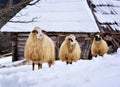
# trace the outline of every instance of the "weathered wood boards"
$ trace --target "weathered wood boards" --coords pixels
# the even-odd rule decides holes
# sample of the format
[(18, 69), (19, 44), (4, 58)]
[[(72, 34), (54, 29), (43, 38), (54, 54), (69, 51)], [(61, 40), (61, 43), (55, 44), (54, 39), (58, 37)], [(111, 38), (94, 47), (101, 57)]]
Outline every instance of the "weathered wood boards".
[[(73, 34), (78, 38), (76, 38), (80, 45), (82, 51), (82, 55), (81, 58), (84, 59), (91, 59), (91, 53), (90, 51), (93, 38), (93, 34), (95, 33), (91, 33), (75, 32), (47, 32), (47, 35), (51, 37), (54, 42), (55, 46), (56, 55), (56, 59), (58, 59), (58, 55), (60, 46), (63, 41), (67, 35), (72, 34)], [(29, 33), (30, 32), (20, 32), (22, 33), (18, 32), (20, 33), (11, 33), (12, 45), (13, 61), (24, 59), (24, 49), (25, 43), (28, 37)], [(103, 38), (108, 42), (110, 43), (109, 47), (110, 47), (109, 53), (115, 52), (120, 45), (120, 43), (117, 42), (120, 41), (120, 37), (120, 35), (112, 34), (113, 35), (108, 35), (106, 34)], [(119, 37), (119, 38), (117, 38), (115, 37)]]

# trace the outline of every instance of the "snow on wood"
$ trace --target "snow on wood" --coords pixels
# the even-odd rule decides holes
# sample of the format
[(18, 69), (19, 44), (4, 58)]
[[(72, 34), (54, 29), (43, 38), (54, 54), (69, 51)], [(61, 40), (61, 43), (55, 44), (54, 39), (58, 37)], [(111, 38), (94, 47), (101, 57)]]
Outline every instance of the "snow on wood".
[(108, 23), (112, 23), (116, 22), (119, 23), (120, 21), (119, 15), (114, 15), (108, 14), (110, 15), (105, 14), (107, 15), (100, 14), (96, 14), (97, 18), (99, 21), (99, 22), (103, 23), (107, 22)]
[(118, 0), (90, 0), (93, 2), (91, 3), (95, 5), (95, 9), (94, 7), (95, 12), (94, 13), (98, 21), (98, 23), (99, 21), (101, 25), (105, 24), (105, 26), (111, 25), (110, 26), (114, 29), (112, 30), (119, 31), (120, 31), (120, 1)]

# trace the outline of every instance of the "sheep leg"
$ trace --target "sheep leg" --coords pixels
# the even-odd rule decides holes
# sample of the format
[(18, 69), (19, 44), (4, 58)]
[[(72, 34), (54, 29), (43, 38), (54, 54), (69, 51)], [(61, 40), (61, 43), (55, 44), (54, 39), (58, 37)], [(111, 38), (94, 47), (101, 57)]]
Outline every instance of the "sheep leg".
[(38, 63), (38, 69), (42, 69), (42, 64), (40, 63)]
[(52, 63), (52, 61), (50, 59), (48, 62), (49, 67), (51, 67)]
[(34, 72), (34, 69), (35, 63), (32, 63), (32, 69)]
[(97, 55), (93, 56), (96, 57), (97, 57)]
[(103, 58), (103, 55), (99, 55), (102, 56)]
[(69, 58), (65, 57), (66, 61), (66, 64), (69, 64), (68, 59)]
[(72, 64), (72, 62), (69, 63)]
[(67, 64), (72, 64), (72, 62), (68, 62), (67, 60), (66, 64), (69, 65)]
[(97, 57), (97, 55), (93, 55), (92, 57)]
[(69, 64), (68, 60), (67, 62), (66, 60), (66, 64)]

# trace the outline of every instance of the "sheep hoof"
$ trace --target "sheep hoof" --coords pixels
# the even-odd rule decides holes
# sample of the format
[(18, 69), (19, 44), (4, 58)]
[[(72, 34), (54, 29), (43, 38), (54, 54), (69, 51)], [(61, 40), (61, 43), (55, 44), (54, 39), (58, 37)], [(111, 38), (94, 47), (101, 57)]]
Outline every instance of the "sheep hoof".
[(103, 55), (99, 55), (102, 56), (103, 58)]
[(67, 60), (66, 64), (68, 65), (69, 63)]
[(69, 63), (72, 64), (72, 62)]
[(32, 69), (34, 72), (34, 68), (35, 64), (33, 62), (32, 64)]
[(51, 60), (49, 62), (48, 60), (49, 69), (53, 63)]
[(51, 64), (49, 64), (49, 69), (51, 66)]
[(42, 69), (42, 64), (40, 63), (38, 63), (38, 69)]
[(96, 57), (97, 57), (97, 55), (93, 56)]

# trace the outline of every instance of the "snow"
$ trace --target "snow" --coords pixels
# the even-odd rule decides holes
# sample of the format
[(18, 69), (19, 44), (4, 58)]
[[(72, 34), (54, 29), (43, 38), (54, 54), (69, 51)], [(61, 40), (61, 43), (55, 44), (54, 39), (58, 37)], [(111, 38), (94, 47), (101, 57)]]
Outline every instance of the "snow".
[(11, 64), (12, 63), (12, 59), (11, 56), (9, 57), (5, 57), (7, 58), (2, 57), (0, 60), (0, 64), (2, 65)]
[(110, 15), (97, 14), (96, 13), (97, 18), (99, 21), (99, 22), (103, 23), (107, 22), (108, 23), (114, 23), (116, 21), (118, 24), (120, 19), (119, 16), (120, 15), (112, 15), (108, 14)]
[(2, 57), (0, 60), (0, 65), (8, 67), (11, 67), (13, 65), (17, 65), (17, 64), (22, 62), (26, 60), (25, 59), (20, 61), (14, 62), (12, 62), (12, 57), (10, 56), (8, 57), (4, 57), (6, 58)]
[(120, 6), (119, 2), (120, 4), (119, 0), (90, 0), (94, 3), (92, 4), (101, 5), (106, 5), (110, 4), (111, 5), (115, 5)]
[[(114, 31), (115, 30), (120, 31), (120, 0), (92, 0), (92, 2), (95, 6), (96, 5), (95, 11), (96, 9), (95, 15), (99, 22), (102, 23), (111, 23), (110, 27), (112, 27)], [(111, 24), (113, 23), (118, 23), (116, 24)], [(104, 6), (99, 6), (102, 5)], [(107, 24), (106, 27), (108, 26)]]
[(20, 11), (20, 12), (16, 14), (17, 15), (10, 20), (13, 21), (31, 21), (33, 18), (35, 22), (25, 23), (15, 23), (9, 22), (4, 26), (2, 27), (1, 31), (4, 32), (29, 32), (36, 26), (38, 26), (47, 31), (54, 32), (99, 32), (99, 30), (94, 18), (91, 12), (90, 8), (89, 8), (87, 3), (86, 0), (40, 0), (40, 2), (35, 5), (31, 6), (28, 6)]
[[(31, 65), (24, 65), (16, 67), (2, 68), (0, 70), (0, 87), (39, 87), (120, 87), (120, 48), (119, 48), (116, 53), (112, 54), (105, 54), (103, 57), (99, 56), (96, 58), (92, 57), (94, 58), (91, 60), (79, 60), (78, 62), (74, 63), (71, 65), (66, 65), (65, 62), (57, 61), (55, 63), (50, 69), (47, 64), (43, 64), (43, 68), (39, 70), (37, 70), (37, 66), (34, 68), (36, 68), (35, 71), (32, 71)], [(4, 58), (0, 59), (1, 62), (0, 63), (1, 65), (5, 65), (11, 63), (10, 56), (8, 59)]]

